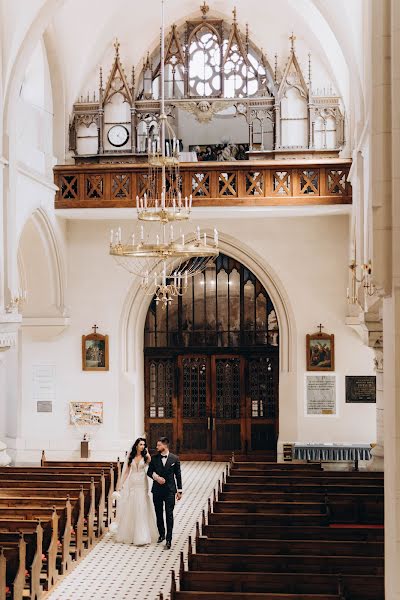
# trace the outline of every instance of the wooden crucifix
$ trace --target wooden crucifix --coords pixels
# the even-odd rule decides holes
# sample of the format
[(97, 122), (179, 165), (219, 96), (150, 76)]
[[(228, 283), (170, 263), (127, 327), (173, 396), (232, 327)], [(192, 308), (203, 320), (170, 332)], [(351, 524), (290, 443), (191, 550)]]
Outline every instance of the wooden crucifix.
[(322, 333), (322, 329), (325, 327), (321, 325), (323, 324), (320, 324), (316, 327), (319, 329), (319, 334), (321, 335)]
[(92, 325), (92, 328), (95, 335), (97, 332), (98, 327), (95, 323), (93, 327)]

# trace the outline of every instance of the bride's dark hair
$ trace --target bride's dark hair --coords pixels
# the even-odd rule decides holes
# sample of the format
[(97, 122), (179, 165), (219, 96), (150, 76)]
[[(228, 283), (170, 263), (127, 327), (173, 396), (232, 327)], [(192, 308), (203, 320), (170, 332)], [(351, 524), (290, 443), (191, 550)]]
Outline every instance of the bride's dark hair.
[(145, 446), (141, 453), (146, 463), (147, 453), (148, 455), (147, 444), (146, 439), (142, 437), (139, 437), (134, 443), (130, 452), (128, 460), (128, 466), (130, 466), (137, 453), (137, 447), (138, 445), (142, 440), (145, 444)]

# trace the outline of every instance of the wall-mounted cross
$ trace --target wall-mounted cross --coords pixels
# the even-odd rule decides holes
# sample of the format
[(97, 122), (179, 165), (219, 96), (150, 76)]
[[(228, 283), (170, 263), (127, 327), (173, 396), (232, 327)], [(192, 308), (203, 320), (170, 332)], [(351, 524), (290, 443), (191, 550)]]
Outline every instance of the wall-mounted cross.
[(94, 334), (98, 333), (97, 332), (98, 326), (96, 324), (92, 327)]
[(322, 329), (325, 327), (321, 325), (323, 324), (319, 324), (317, 327), (319, 328), (319, 334), (322, 334)]
[(292, 35), (289, 38), (289, 39), (291, 42), (291, 48), (293, 52), (294, 50), (294, 43), (296, 39), (296, 37), (292, 31)]

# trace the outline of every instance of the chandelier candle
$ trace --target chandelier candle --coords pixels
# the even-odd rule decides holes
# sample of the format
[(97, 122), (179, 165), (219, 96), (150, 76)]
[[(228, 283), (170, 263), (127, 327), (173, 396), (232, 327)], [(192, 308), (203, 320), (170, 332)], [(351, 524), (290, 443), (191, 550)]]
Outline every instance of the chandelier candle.
[[(179, 173), (179, 155), (180, 143), (168, 121), (165, 111), (165, 47), (164, 0), (161, 0), (161, 39), (160, 78), (161, 96), (159, 126), (157, 141), (148, 139), (148, 175), (142, 196), (136, 196), (137, 221), (142, 222), (140, 226), (140, 243), (136, 244), (134, 232), (130, 237), (131, 243), (123, 243), (121, 229), (110, 231), (110, 253), (120, 265), (130, 272), (140, 277), (141, 286), (146, 293), (155, 297), (157, 303), (161, 301), (164, 308), (169, 304), (174, 296), (183, 294), (188, 289), (188, 279), (205, 270), (208, 264), (218, 256), (218, 233), (215, 229), (213, 243), (207, 242), (207, 233), (202, 234), (198, 226), (195, 235), (186, 235), (181, 230), (176, 240), (172, 222), (184, 223), (189, 220), (192, 207), (192, 195), (186, 196), (182, 203), (181, 180)], [(165, 227), (169, 224), (169, 235)], [(154, 229), (147, 231), (147, 226)]]

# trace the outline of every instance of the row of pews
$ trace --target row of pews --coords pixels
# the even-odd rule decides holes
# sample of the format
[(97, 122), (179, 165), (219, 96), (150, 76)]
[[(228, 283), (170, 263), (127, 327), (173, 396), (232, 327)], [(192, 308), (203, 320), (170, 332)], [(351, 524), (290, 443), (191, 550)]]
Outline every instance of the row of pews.
[(190, 537), (186, 569), (183, 552), (178, 578), (172, 571), (170, 600), (306, 600), (384, 600), (384, 516), (383, 473), (323, 471), (319, 464), (242, 463), (232, 461), (209, 502), (207, 519), (203, 511), (202, 524), (196, 526), (195, 547)]
[(113, 508), (112, 495), (121, 475), (121, 465), (119, 461), (114, 463), (70, 461), (47, 461), (43, 453), (40, 467), (0, 467), (0, 600), (40, 599), (44, 593), (53, 587), (60, 575), (66, 574), (92, 547), (96, 540), (104, 534), (113, 518)]

